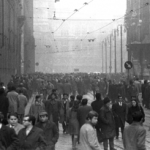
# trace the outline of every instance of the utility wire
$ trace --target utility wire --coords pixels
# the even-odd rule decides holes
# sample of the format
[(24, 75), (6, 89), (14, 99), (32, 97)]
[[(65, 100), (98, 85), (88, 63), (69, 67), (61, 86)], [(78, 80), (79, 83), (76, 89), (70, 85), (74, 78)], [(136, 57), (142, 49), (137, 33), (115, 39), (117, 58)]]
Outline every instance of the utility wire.
[[(66, 21), (101, 21), (105, 20), (103, 21), (108, 20), (114, 20), (112, 19), (107, 19), (103, 18), (102, 20), (102, 18), (98, 19), (85, 19), (87, 18), (82, 19), (76, 18), (78, 19), (70, 19)], [(62, 18), (55, 18), (57, 19), (50, 18), (36, 17), (25, 17), (28, 18), (33, 19), (31, 18), (35, 19), (33, 18), (38, 19), (43, 19), (47, 20), (60, 21), (61, 20), (62, 21), (66, 19)]]
[(115, 19), (114, 18), (113, 22), (111, 22), (104, 26), (93, 31), (87, 33), (85, 37), (86, 39), (87, 35), (88, 35), (102, 29), (108, 26), (113, 23), (114, 23), (114, 21), (116, 21), (120, 20), (120, 19), (124, 18), (132, 13), (142, 9), (149, 5), (149, 3), (145, 3), (143, 7), (142, 5), (141, 7), (134, 10), (129, 11), (128, 13), (121, 17), (117, 19)]
[(74, 14), (78, 12), (82, 9), (87, 5), (91, 3), (91, 2), (95, 0), (91, 0), (91, 1), (87, 3), (86, 1), (83, 5), (83, 6), (78, 9), (75, 9), (74, 11), (70, 16), (63, 20), (63, 21), (59, 26), (54, 32), (54, 33), (63, 25), (65, 21), (69, 20)]
[(144, 8), (150, 4), (148, 3), (145, 4), (145, 5), (135, 10), (131, 10), (131, 11), (127, 13), (129, 14), (126, 14), (123, 16), (117, 19), (114, 19), (113, 22), (111, 22), (104, 26), (95, 30), (88, 33), (89, 34), (93, 33), (104, 28), (108, 26), (116, 21), (120, 20), (120, 19), (124, 18), (132, 13), (137, 11), (143, 8)]

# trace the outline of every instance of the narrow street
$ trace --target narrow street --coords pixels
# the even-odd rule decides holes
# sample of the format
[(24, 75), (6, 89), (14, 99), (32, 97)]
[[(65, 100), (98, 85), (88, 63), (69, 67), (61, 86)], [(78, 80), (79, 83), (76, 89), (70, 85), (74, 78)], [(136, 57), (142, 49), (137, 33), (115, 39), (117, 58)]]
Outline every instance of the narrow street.
[[(71, 136), (68, 134), (63, 134), (62, 129), (62, 127), (60, 123), (59, 126), (59, 139), (56, 145), (56, 150), (71, 150), (72, 148), (71, 140)], [(147, 130), (146, 144), (147, 150), (150, 150), (150, 131), (148, 131), (150, 126), (150, 110), (145, 109), (146, 118), (145, 121), (144, 125), (146, 130)], [(123, 147), (121, 135), (117, 141), (115, 138), (115, 148), (118, 150), (123, 150)], [(27, 106), (26, 109), (25, 114), (28, 114), (28, 112), (30, 108), (30, 107), (34, 100), (34, 95), (29, 101)], [(88, 98), (88, 102), (90, 102), (87, 104), (91, 105), (90, 104), (93, 100), (93, 95), (90, 93), (84, 96), (84, 97)], [(102, 149), (103, 149), (103, 145), (101, 144)], [(128, 125), (127, 122), (126, 125)]]

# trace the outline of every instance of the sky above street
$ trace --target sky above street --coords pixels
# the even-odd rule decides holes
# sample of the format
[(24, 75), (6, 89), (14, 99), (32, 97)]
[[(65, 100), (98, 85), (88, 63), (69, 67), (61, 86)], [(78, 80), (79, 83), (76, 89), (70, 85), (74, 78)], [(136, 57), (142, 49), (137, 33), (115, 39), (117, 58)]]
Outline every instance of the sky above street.
[[(59, 17), (60, 16), (64, 18), (66, 18), (71, 14), (73, 13), (75, 9), (78, 9), (82, 7), (85, 2), (90, 3), (83, 8), (70, 18), (75, 19), (90, 19), (88, 18), (95, 19), (115, 19), (119, 17), (124, 15), (126, 10), (126, 0), (106, 0), (108, 1), (100, 0), (92, 0), (94, 1), (88, 0), (60, 0), (60, 2), (55, 3), (57, 16)], [(57, 12), (58, 10), (58, 14)]]

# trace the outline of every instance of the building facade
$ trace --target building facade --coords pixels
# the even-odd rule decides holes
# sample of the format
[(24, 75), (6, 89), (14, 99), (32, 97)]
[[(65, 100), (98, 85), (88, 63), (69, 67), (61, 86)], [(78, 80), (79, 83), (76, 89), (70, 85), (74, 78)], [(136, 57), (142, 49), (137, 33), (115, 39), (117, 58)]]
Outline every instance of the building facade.
[(21, 30), (23, 23), (24, 17), (21, 16), (21, 11), (22, 7), (21, 5), (21, 1), (17, 0), (0, 0), (0, 75), (1, 81), (5, 82), (5, 83), (10, 79), (11, 75), (18, 74), (22, 73), (21, 72), (20, 68), (21, 68), (20, 64), (21, 57), (20, 53), (21, 47)]
[(149, 50), (150, 46), (150, 23), (149, 25), (150, 17), (150, 0), (127, 0), (127, 8), (125, 22), (127, 30), (127, 42), (128, 54), (128, 58), (133, 64), (132, 74), (139, 77), (144, 78), (148, 78), (150, 74), (149, 73), (149, 69), (148, 67), (150, 63), (150, 54)]
[(24, 0), (22, 1), (23, 3), (23, 14), (25, 17), (24, 25), (22, 29), (23, 30), (22, 35), (23, 33), (22, 40), (22, 41), (24, 45), (22, 51), (22, 66), (23, 72), (21, 72), (26, 74), (35, 72), (35, 42), (33, 30), (33, 0)]
[[(28, 0), (27, 1), (21, 0), (0, 0), (0, 80), (7, 84), (11, 77), (11, 75), (16, 75), (16, 74), (20, 75), (20, 74), (25, 72), (20, 68), (24, 68), (22, 66), (23, 59), (22, 58), (22, 53), (26, 54), (24, 46), (24, 40), (22, 39), (26, 39), (30, 37), (24, 37), (26, 34), (25, 30), (23, 30), (24, 22), (27, 22), (25, 14), (23, 11), (24, 9), (24, 2), (25, 4)], [(24, 29), (31, 28), (29, 27), (25, 27)], [(25, 61), (29, 55), (30, 57), (29, 53), (28, 56), (24, 59)], [(31, 1), (33, 0), (29, 0), (31, 5)], [(31, 14), (33, 13), (32, 11)]]

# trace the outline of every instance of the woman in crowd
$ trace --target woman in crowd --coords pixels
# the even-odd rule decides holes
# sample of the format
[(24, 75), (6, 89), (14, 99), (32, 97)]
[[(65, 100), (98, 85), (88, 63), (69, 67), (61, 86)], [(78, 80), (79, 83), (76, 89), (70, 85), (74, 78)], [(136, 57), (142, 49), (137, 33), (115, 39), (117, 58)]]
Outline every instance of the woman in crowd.
[(135, 96), (132, 96), (131, 99), (131, 106), (129, 106), (128, 111), (127, 117), (127, 121), (130, 125), (133, 121), (132, 114), (139, 111), (142, 113), (143, 117), (143, 123), (145, 120), (145, 115), (144, 111), (142, 107)]
[(73, 106), (74, 107), (70, 108), (69, 113), (69, 132), (72, 138), (72, 145), (73, 149), (76, 149), (76, 144), (78, 139), (79, 133), (79, 123), (77, 119), (77, 110), (79, 106), (79, 105), (78, 101), (74, 101)]
[(35, 98), (35, 103), (32, 104), (30, 109), (29, 114), (34, 116), (36, 118), (36, 122), (38, 122), (38, 119), (39, 113), (43, 111), (44, 109), (45, 111), (45, 107), (43, 103), (42, 101), (41, 103), (41, 96), (39, 95), (38, 94)]
[(18, 122), (18, 115), (16, 113), (12, 113), (8, 115), (8, 122), (9, 124), (8, 125), (9, 127), (14, 129), (16, 134), (18, 135), (19, 131), (23, 128), (25, 127), (21, 124), (19, 123)]

